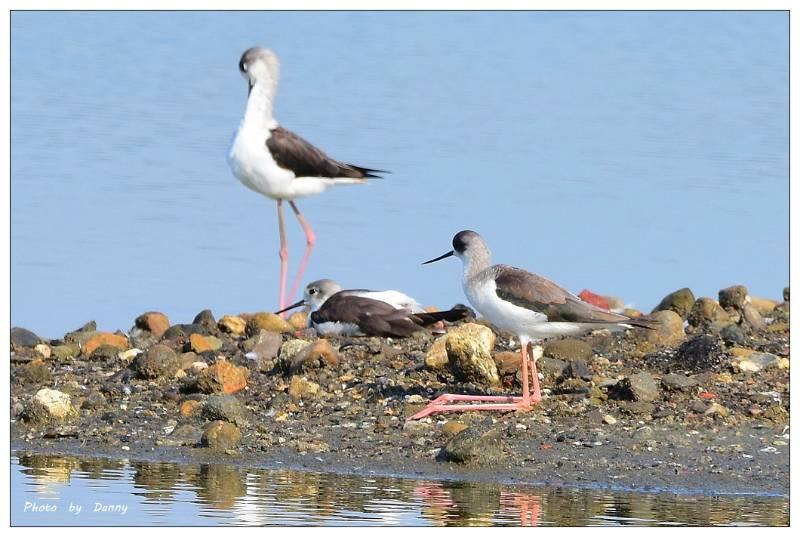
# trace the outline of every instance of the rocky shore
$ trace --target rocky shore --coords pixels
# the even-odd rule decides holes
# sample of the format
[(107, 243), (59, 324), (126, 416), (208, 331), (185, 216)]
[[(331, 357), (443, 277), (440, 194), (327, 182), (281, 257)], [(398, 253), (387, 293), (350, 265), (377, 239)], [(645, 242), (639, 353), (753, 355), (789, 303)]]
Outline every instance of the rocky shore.
[(255, 466), (303, 467), (316, 470), (542, 484), (789, 495), (789, 290), (785, 288), (782, 302), (751, 297), (742, 285), (722, 289), (717, 298), (698, 297), (686, 288), (667, 295), (650, 315), (661, 321), (659, 330), (598, 331), (580, 339), (554, 339), (545, 343), (539, 366), (544, 398), (531, 412), (442, 414), (409, 423), (405, 420), (440, 393), (507, 394), (520, 392), (519, 341), (474, 317), (449, 327), (446, 335), (421, 332), (408, 339), (360, 338), (319, 338), (306, 327), (302, 312), (286, 320), (269, 313), (226, 315), (219, 319), (206, 309), (187, 324), (174, 324), (161, 312), (142, 313), (128, 332), (100, 332), (93, 321), (57, 340), (44, 340), (24, 327), (11, 329), (11, 448), (33, 452), (183, 461), (218, 461)]

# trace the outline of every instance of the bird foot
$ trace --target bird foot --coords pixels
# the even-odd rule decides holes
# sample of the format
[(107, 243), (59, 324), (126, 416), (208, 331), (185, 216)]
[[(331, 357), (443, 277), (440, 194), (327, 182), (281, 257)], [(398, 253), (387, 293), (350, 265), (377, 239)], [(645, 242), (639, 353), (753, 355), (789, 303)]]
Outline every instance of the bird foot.
[[(456, 412), (486, 410), (517, 411), (529, 411), (534, 404), (538, 403), (540, 399), (532, 396), (526, 400), (520, 396), (479, 396), (452, 394), (443, 394), (428, 404), (425, 408), (408, 418), (407, 421), (420, 419), (438, 412)], [(452, 402), (462, 402), (462, 404), (447, 404)], [(469, 404), (470, 402), (479, 404)]]

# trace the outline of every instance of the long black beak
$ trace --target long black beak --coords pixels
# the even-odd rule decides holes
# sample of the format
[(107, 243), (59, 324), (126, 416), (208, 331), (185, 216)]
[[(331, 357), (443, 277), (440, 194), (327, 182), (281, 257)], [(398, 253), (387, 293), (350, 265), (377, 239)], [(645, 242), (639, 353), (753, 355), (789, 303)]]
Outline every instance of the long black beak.
[(421, 264), (427, 264), (435, 262), (454, 255), (455, 252), (452, 250), (440, 256), (430, 260), (423, 263)]
[(275, 312), (276, 315), (301, 306), (305, 305), (305, 300), (301, 300), (279, 311)]

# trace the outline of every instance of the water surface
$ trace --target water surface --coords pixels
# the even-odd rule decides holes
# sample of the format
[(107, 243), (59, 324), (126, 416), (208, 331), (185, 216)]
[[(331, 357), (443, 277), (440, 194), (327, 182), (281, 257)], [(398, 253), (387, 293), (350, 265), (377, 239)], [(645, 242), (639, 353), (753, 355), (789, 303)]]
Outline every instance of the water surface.
[[(267, 310), (277, 305), (278, 239), (275, 204), (242, 187), (232, 176), (224, 157), (244, 109), (247, 88), (236, 67), (241, 52), (255, 43), (273, 48), (282, 60), (282, 76), (274, 111), (280, 121), (339, 159), (393, 172), (370, 186), (344, 187), (298, 202), (319, 236), (306, 279), (333, 278), (350, 287), (397, 288), (440, 308), (463, 301), (457, 261), (422, 267), (418, 263), (447, 251), (454, 232), (470, 227), (486, 236), (497, 260), (547, 275), (575, 292), (587, 287), (649, 310), (667, 293), (688, 285), (698, 295), (713, 296), (722, 287), (742, 282), (756, 295), (778, 298), (788, 278), (788, 12), (448, 12), (436, 13), (258, 12), (13, 12), (11, 24), (11, 322), (52, 338), (95, 318), (101, 330), (128, 329), (138, 314), (156, 308), (176, 322), (188, 322), (205, 307), (217, 314)], [(304, 243), (299, 226), (288, 216), (291, 270), (295, 271)]]
[(655, 526), (684, 525), (718, 526), (741, 525), (789, 525), (788, 498), (745, 496), (694, 496), (525, 487), (448, 481), (426, 481), (389, 477), (343, 475), (285, 470), (243, 468), (219, 464), (182, 464), (91, 459), (19, 453), (11, 458), (11, 525), (320, 525), (479, 526), (595, 526), (620, 525)]

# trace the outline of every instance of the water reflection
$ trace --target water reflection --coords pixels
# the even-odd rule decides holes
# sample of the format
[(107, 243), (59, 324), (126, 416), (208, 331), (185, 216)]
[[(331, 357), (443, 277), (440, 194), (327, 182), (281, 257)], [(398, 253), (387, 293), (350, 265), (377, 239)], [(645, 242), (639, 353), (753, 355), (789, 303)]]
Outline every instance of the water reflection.
[[(551, 488), (536, 488), (493, 484), (372, 477), (267, 469), (249, 469), (223, 464), (183, 464), (118, 461), (21, 453), (12, 459), (12, 525), (93, 524), (132, 525), (407, 525), (466, 526), (703, 525), (788, 525), (788, 499), (744, 496), (698, 497)], [(53, 512), (35, 512), (44, 505), (57, 506)], [(77, 505), (85, 507), (81, 513), (74, 512)]]

